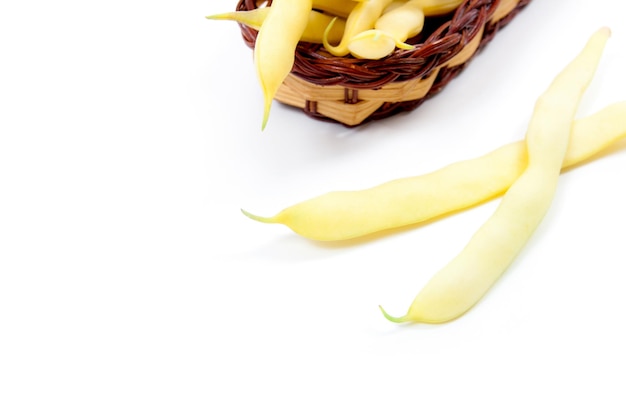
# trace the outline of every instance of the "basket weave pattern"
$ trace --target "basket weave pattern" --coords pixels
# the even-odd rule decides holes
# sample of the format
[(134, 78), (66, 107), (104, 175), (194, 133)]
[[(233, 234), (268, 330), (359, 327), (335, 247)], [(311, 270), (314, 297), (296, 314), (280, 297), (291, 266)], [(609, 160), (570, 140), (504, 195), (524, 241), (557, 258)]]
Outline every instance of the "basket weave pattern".
[[(499, 30), (510, 22), (532, 0), (465, 0), (453, 14), (439, 18), (429, 18), (422, 33), (407, 42), (417, 46), (411, 50), (398, 50), (382, 60), (371, 60), (331, 56), (321, 45), (300, 42), (295, 52), (295, 62), (291, 73), (284, 82), (276, 97), (278, 101), (300, 108), (309, 116), (324, 120), (335, 121), (348, 126), (355, 126), (371, 120), (380, 119), (405, 111), (411, 111), (440, 91), (465, 68), (474, 56), (491, 40)], [(258, 31), (240, 24), (243, 40), (250, 48), (254, 48)], [(256, 0), (239, 0), (236, 10), (249, 10), (259, 7)]]

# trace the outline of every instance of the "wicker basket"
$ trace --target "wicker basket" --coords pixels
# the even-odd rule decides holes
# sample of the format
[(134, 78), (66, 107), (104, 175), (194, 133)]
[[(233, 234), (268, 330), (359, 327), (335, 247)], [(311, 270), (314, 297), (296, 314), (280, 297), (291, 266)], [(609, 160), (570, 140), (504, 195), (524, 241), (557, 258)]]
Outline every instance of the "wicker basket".
[[(356, 126), (368, 121), (387, 117), (403, 111), (410, 111), (441, 90), (466, 67), (470, 61), (494, 36), (498, 31), (515, 17), (532, 0), (465, 0), (453, 14), (435, 18), (428, 18), (423, 32), (407, 42), (417, 46), (412, 50), (397, 50), (390, 56), (381, 60), (369, 60), (346, 57), (335, 57), (327, 53), (321, 45), (300, 42), (295, 53), (295, 62), (291, 73), (284, 82), (276, 97), (278, 101), (302, 109), (307, 115), (319, 119), (338, 122), (348, 126)], [(240, 24), (244, 42), (253, 49), (258, 31)], [(256, 0), (239, 0), (236, 10), (249, 10), (259, 7)]]

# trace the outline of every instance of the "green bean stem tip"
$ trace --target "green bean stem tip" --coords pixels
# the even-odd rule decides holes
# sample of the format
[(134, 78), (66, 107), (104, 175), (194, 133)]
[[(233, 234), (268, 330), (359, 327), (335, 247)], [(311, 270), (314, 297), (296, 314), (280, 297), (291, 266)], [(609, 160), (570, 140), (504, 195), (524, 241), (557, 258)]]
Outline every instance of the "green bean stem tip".
[(276, 221), (274, 217), (264, 217), (255, 215), (241, 208), (241, 212), (246, 216), (251, 219), (264, 223), (276, 223)]
[(407, 321), (408, 321), (408, 317), (406, 315), (401, 317), (395, 317), (390, 315), (384, 310), (382, 306), (379, 305), (379, 309), (380, 309), (384, 317), (388, 320), (395, 323), (403, 323)]
[(263, 131), (265, 128), (267, 124), (269, 117), (272, 104), (272, 101), (273, 97), (267, 97), (266, 95), (265, 99), (264, 110), (262, 123), (261, 130)]
[(329, 51), (333, 50), (336, 48), (329, 44), (328, 38), (329, 34), (337, 19), (337, 17), (334, 17), (325, 29), (324, 33), (323, 34), (323, 46)]
[(415, 46), (407, 43), (406, 42), (402, 42), (396, 39), (395, 38), (396, 47), (400, 49), (409, 50), (415, 49)]
[(232, 14), (230, 13), (221, 13), (219, 14), (218, 14), (206, 16), (205, 15), (206, 19), (213, 20), (231, 20), (232, 18)]

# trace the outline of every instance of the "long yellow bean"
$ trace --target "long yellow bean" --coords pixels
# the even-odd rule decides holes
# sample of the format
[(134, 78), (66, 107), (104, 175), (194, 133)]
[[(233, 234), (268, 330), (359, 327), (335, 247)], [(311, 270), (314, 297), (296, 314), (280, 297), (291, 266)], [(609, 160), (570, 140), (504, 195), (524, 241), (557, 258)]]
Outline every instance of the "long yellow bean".
[(263, 23), (258, 33), (254, 50), (254, 60), (257, 73), (262, 89), (264, 97), (264, 111), (262, 125), (262, 129), (266, 127), (272, 102), (280, 86), (293, 67), (295, 49), (307, 25), (309, 16), (312, 9), (312, 0), (274, 0), (270, 10)]
[(314, 9), (322, 11), (334, 16), (343, 17), (347, 17), (358, 3), (366, 0), (313, 0), (312, 4)]
[[(382, 14), (383, 11), (393, 0), (364, 0), (357, 4), (346, 19), (346, 25), (343, 38), (339, 44), (335, 46), (331, 45), (325, 35), (323, 42), (325, 49), (332, 54), (338, 56), (344, 56), (350, 53), (348, 45), (352, 38), (362, 32), (373, 28), (376, 21)], [(328, 33), (332, 27), (332, 23), (327, 30)]]
[(397, 46), (403, 49), (411, 49), (414, 47), (407, 44), (399, 43), (390, 35), (383, 31), (375, 29), (371, 29), (362, 32), (353, 37), (347, 44), (347, 48), (352, 56), (363, 59), (376, 60), (381, 59), (393, 53)]
[[(518, 178), (527, 166), (527, 154), (525, 141), (518, 141), (501, 147), (481, 157), (454, 163), (438, 170), (423, 175), (394, 180), (365, 190), (331, 192), (299, 203), (285, 209), (273, 217), (259, 217), (244, 211), (246, 215), (261, 222), (283, 224), (302, 236), (316, 240), (329, 241), (350, 239), (381, 231), (418, 223), (473, 206), (500, 195)], [(572, 128), (572, 135), (563, 164), (563, 168), (573, 166), (595, 155), (612, 144), (626, 137), (626, 101), (613, 104), (590, 116), (575, 121)]]
[[(262, 7), (257, 9), (237, 11), (233, 11), (207, 16), (206, 19), (217, 20), (226, 20), (235, 21), (257, 30), (260, 29), (267, 16), (270, 11), (271, 7)], [(315, 43), (322, 43), (324, 34), (326, 29), (333, 20), (334, 17), (327, 14), (315, 11), (311, 11), (309, 15), (307, 24), (301, 36), (300, 41)], [(341, 40), (345, 27), (345, 19), (337, 18), (327, 36), (330, 42), (337, 42)]]
[(391, 36), (398, 42), (404, 42), (408, 39), (418, 34), (422, 31), (425, 21), (425, 16), (420, 3), (423, 0), (409, 0), (400, 6), (382, 14), (375, 24), (375, 29), (383, 31), (387, 33)]
[(538, 99), (527, 131), (526, 142), (529, 162), (525, 170), (504, 195), (500, 204), (494, 213), (479, 229), (460, 253), (431, 279), (413, 301), (406, 315), (398, 318), (390, 316), (380, 307), (385, 317), (394, 322), (407, 322), (443, 323), (458, 318), (478, 302), (509, 266), (526, 243), (549, 209), (557, 187), (559, 175), (570, 137), (572, 122), (580, 100), (587, 86), (592, 79), (610, 32), (606, 27), (594, 33), (580, 54), (558, 75), (542, 96)]
[(355, 36), (348, 42), (348, 49), (353, 56), (360, 58), (376, 60), (381, 59), (389, 55), (397, 48), (411, 50), (413, 46), (404, 42), (409, 38), (414, 36), (421, 32), (423, 28), (425, 20), (424, 14), (417, 4), (416, 0), (409, 0), (391, 10), (384, 12), (375, 22), (374, 29), (366, 30)]
[(418, 2), (419, 6), (423, 11), (426, 16), (432, 16), (441, 15), (445, 14), (450, 13), (459, 7), (464, 0), (419, 0)]
[(389, 12), (406, 4), (407, 0), (394, 0), (383, 10), (383, 14), (385, 14)]

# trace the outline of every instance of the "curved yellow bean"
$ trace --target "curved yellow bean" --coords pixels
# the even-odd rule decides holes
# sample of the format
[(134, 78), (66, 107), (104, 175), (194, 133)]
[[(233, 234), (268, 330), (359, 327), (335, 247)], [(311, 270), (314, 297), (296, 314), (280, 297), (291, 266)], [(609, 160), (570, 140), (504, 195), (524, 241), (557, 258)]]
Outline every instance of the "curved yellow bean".
[(314, 9), (322, 11), (332, 15), (345, 18), (349, 15), (358, 2), (366, 1), (364, 0), (313, 0), (312, 5)]
[(459, 7), (464, 0), (418, 0), (417, 2), (419, 6), (423, 11), (426, 16), (432, 16), (441, 15), (445, 14), (450, 13)]
[(262, 130), (266, 126), (269, 116), (271, 105), (278, 89), (291, 70), (295, 59), (294, 55), (296, 47), (307, 25), (312, 6), (312, 0), (274, 0), (270, 9), (258, 33), (254, 50), (254, 59), (256, 70), (262, 89), (264, 97), (264, 112), (262, 124)]
[(389, 12), (406, 4), (407, 0), (394, 0), (383, 10), (383, 14), (385, 14)]
[[(391, 54), (396, 48), (397, 41), (389, 34), (383, 31), (375, 29), (371, 29), (362, 32), (353, 37), (348, 43), (347, 47), (351, 55), (358, 58), (365, 59), (376, 60), (381, 59)], [(401, 44), (402, 45), (398, 45), (404, 49), (412, 49), (414, 46)]]
[(351, 39), (348, 44), (348, 49), (352, 55), (359, 58), (376, 60), (381, 59), (389, 55), (397, 48), (405, 49), (409, 50), (414, 48), (412, 45), (405, 43), (407, 39), (416, 35), (423, 29), (425, 18), (424, 14), (421, 9), (417, 6), (415, 0), (410, 0), (390, 10), (384, 12), (376, 21), (373, 29), (367, 30), (358, 34)]
[(424, 26), (425, 20), (425, 16), (420, 3), (423, 0), (408, 0), (402, 5), (384, 13), (378, 18), (375, 24), (375, 29), (383, 31), (387, 33), (395, 39), (397, 43), (404, 42), (408, 39), (420, 33)]
[[(350, 53), (348, 45), (352, 38), (362, 32), (373, 28), (376, 21), (382, 14), (383, 11), (393, 0), (364, 0), (357, 4), (346, 19), (346, 24), (343, 38), (337, 46), (330, 45), (326, 34), (323, 40), (323, 45), (327, 51), (336, 56), (344, 56)], [(328, 33), (332, 27), (333, 23), (327, 29)]]
[[(313, 240), (330, 241), (350, 239), (381, 231), (419, 223), (476, 205), (503, 194), (527, 167), (527, 154), (525, 141), (518, 141), (501, 147), (481, 157), (454, 163), (438, 170), (423, 175), (394, 180), (365, 190), (331, 192), (299, 203), (285, 209), (273, 217), (261, 217), (243, 211), (248, 217), (266, 223), (284, 224), (302, 236)], [(572, 134), (562, 168), (573, 166), (595, 155), (612, 144), (626, 137), (626, 101), (613, 104), (592, 115), (573, 122)]]
[(431, 279), (413, 301), (406, 315), (398, 318), (391, 317), (380, 307), (385, 317), (394, 322), (407, 322), (443, 323), (458, 318), (476, 304), (509, 266), (526, 243), (549, 209), (556, 190), (560, 171), (569, 141), (573, 119), (580, 100), (587, 86), (592, 79), (611, 31), (604, 27), (592, 36), (583, 50), (555, 79), (542, 96), (538, 99), (527, 131), (526, 142), (529, 162), (525, 170), (504, 195), (500, 204), (494, 213), (479, 229), (460, 253)]
[[(250, 27), (254, 29), (259, 30), (272, 7), (262, 7), (256, 9), (248, 10), (234, 11), (207, 16), (206, 19), (217, 20), (226, 20), (235, 21)], [(307, 24), (301, 36), (300, 41), (315, 43), (322, 43), (324, 33), (334, 17), (317, 11), (311, 11), (309, 15)], [(345, 27), (345, 19), (339, 17), (334, 23), (328, 35), (329, 41), (336, 42), (341, 40)]]

